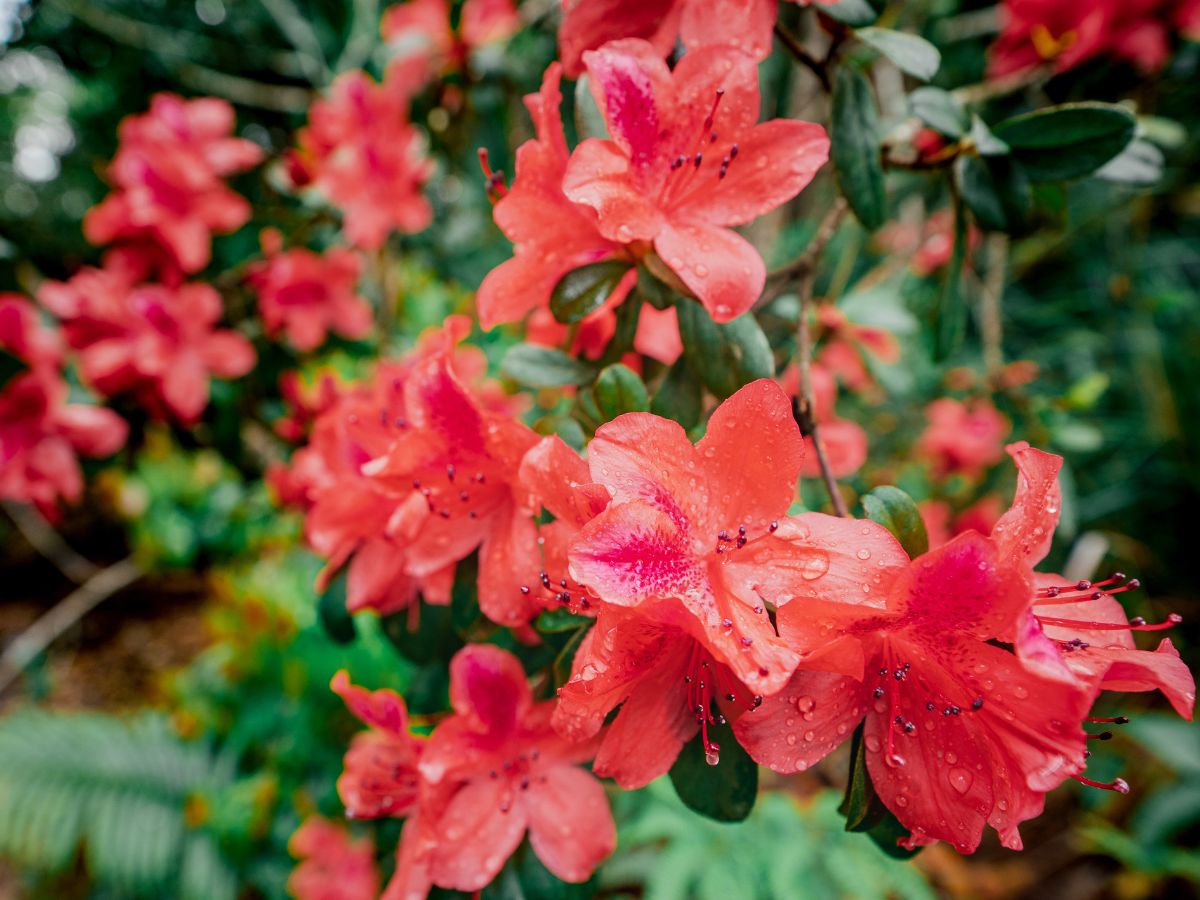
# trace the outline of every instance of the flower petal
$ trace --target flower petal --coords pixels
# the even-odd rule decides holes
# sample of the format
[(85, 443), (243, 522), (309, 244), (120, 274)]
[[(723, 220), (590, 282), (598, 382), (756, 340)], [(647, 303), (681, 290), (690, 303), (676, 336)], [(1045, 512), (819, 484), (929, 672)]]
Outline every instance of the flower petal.
[(733, 533), (742, 524), (752, 532), (766, 531), (771, 521), (782, 518), (795, 496), (803, 451), (801, 435), (792, 414), (790, 399), (776, 383), (767, 379), (761, 379), (744, 386), (722, 403), (710, 417), (704, 438), (696, 445), (696, 455), (700, 458), (710, 491), (710, 501), (723, 519), (725, 527)]
[(347, 670), (337, 671), (331, 682), (330, 689), (341, 698), (355, 717), (372, 728), (397, 736), (407, 736), (408, 719), (406, 706), (402, 697), (394, 691), (387, 689), (373, 691), (351, 684)]
[(726, 226), (747, 224), (791, 199), (805, 188), (828, 159), (830, 142), (825, 130), (817, 124), (790, 119), (774, 119), (751, 128), (738, 139), (738, 154), (728, 165), (725, 175), (701, 190), (692, 191), (677, 207), (679, 215), (697, 218), (713, 224)]
[(492, 881), (520, 843), (526, 829), (525, 804), (510, 803), (507, 813), (502, 811), (510, 787), (505, 779), (493, 780), (485, 777), (467, 783), (455, 793), (437, 822), (437, 845), (430, 861), (430, 872), (433, 882), (440, 886), (462, 891), (478, 891)]
[(523, 669), (517, 658), (496, 646), (485, 644), (471, 644), (456, 653), (450, 664), (450, 697), (453, 708), (461, 716), (469, 717), (495, 740), (501, 740), (512, 734), (520, 720), (532, 704), (532, 695)]
[(580, 143), (571, 155), (562, 183), (562, 191), (570, 201), (589, 207), (596, 212), (596, 229), (607, 239), (621, 243), (639, 240), (652, 240), (663, 226), (664, 218), (654, 201), (654, 195), (638, 185), (629, 157), (614, 142), (590, 138)]
[(756, 248), (736, 232), (695, 219), (689, 219), (685, 223), (665, 222), (653, 237), (656, 252), (700, 301), (716, 322), (727, 322), (748, 310), (762, 293), (766, 275), (765, 265)]
[(588, 772), (573, 766), (557, 766), (547, 769), (529, 788), (525, 800), (529, 823), (530, 842), (534, 851), (546, 868), (561, 880), (573, 883), (586, 881), (601, 861), (610, 855), (616, 846), (616, 831), (607, 797), (601, 783)]
[(1041, 561), (1049, 550), (1054, 531), (1058, 523), (1062, 502), (1061, 489), (1058, 482), (1058, 474), (1062, 464), (1062, 458), (1033, 448), (1023, 441), (1009, 445), (1006, 449), (1018, 467), (1018, 482), (1012, 506), (993, 527), (992, 536), (999, 547), (1002, 558), (1015, 561), (1022, 560), (1032, 566)]
[(733, 723), (733, 731), (739, 742), (756, 762), (782, 774), (804, 771), (831, 752), (849, 736), (868, 710), (868, 691), (859, 680), (827, 672), (797, 671), (781, 692), (765, 698), (761, 706), (742, 715)]

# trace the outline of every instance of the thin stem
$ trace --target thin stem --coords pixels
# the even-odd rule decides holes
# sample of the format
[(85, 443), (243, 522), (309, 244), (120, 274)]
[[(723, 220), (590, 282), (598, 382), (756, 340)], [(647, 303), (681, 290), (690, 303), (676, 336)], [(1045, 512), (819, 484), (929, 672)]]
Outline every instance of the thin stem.
[(27, 542), (42, 556), (50, 562), (67, 578), (76, 584), (82, 584), (98, 572), (99, 568), (68, 545), (58, 532), (34, 507), (10, 501), (3, 501), (3, 507)]
[(822, 476), (836, 515), (843, 517), (848, 516), (848, 510), (831, 470), (820, 435), (815, 413), (814, 391), (811, 378), (812, 356), (812, 339), (809, 323), (816, 264), (822, 251), (831, 239), (847, 210), (845, 198), (839, 197), (822, 222), (804, 254), (784, 271), (785, 278), (795, 280), (800, 303), (799, 323), (797, 331), (797, 360), (799, 379), (799, 395), (797, 399), (798, 423), (803, 433), (811, 438)]
[(8, 646), (0, 656), (0, 692), (6, 689), (36, 657), (64, 632), (106, 599), (119, 592), (142, 576), (142, 570), (131, 556), (100, 571), (40, 617)]
[(781, 43), (797, 61), (812, 71), (828, 94), (832, 91), (832, 84), (825, 65), (810, 54), (799, 42), (794, 36), (789, 33), (777, 23), (774, 27), (774, 33)]
[(990, 382), (994, 382), (1004, 364), (1003, 353), (1003, 331), (1001, 307), (1006, 276), (1009, 241), (1007, 235), (996, 233), (989, 236), (986, 243), (987, 268), (981, 290), (979, 324), (982, 338), (985, 369)]

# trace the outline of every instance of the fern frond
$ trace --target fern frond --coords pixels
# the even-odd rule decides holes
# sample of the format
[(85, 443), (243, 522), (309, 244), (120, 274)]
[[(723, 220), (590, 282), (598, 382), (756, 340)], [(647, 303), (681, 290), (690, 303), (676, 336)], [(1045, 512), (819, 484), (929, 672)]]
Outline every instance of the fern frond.
[(0, 854), (22, 869), (51, 874), (70, 866), (81, 848), (95, 883), (126, 896), (175, 896), (208, 900), (236, 897), (238, 881), (210, 835), (189, 829), (183, 816), (188, 795), (227, 783), (230, 774), (204, 745), (184, 742), (174, 734), (163, 716), (152, 714), (129, 720), (97, 714), (61, 714), (24, 710), (0, 720)]

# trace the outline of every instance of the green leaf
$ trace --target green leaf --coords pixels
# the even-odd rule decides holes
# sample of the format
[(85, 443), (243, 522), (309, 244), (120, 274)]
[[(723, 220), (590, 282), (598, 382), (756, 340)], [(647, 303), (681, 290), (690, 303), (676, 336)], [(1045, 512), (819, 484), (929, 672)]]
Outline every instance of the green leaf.
[(878, 115), (872, 88), (864, 75), (853, 66), (842, 66), (838, 70), (834, 86), (831, 131), (831, 152), (841, 190), (860, 221), (868, 230), (875, 230), (885, 222), (887, 208), (884, 175), (880, 150)]
[(529, 344), (518, 344), (509, 349), (501, 364), (501, 370), (506, 376), (523, 385), (535, 388), (550, 388), (572, 385), (576, 386), (590, 383), (595, 374), (592, 367), (558, 350)]
[(462, 646), (462, 642), (454, 630), (451, 607), (422, 604), (415, 628), (410, 628), (410, 611), (405, 609), (381, 619), (383, 633), (402, 656), (415, 663), (424, 664), (445, 662)]
[(855, 33), (857, 37), (869, 46), (889, 59), (899, 68), (906, 73), (927, 82), (936, 74), (942, 58), (936, 47), (922, 37), (913, 34), (877, 27), (859, 28)]
[(568, 272), (559, 279), (551, 293), (550, 308), (556, 320), (566, 325), (579, 322), (598, 309), (606, 302), (630, 268), (629, 262), (608, 260), (582, 266)]
[(898, 846), (897, 841), (908, 836), (909, 832), (886, 807), (875, 791), (867, 765), (863, 736), (864, 726), (860, 723), (853, 735), (851, 742), (851, 767), (845, 795), (838, 811), (846, 817), (845, 829), (851, 832), (866, 833), (887, 855), (900, 859), (912, 858), (920, 849), (910, 850)]
[(968, 127), (969, 117), (963, 106), (948, 92), (940, 88), (932, 87), (922, 87), (913, 91), (909, 96), (909, 104), (913, 114), (929, 126), (947, 137), (954, 139), (961, 138)]
[(1033, 181), (1054, 181), (1075, 179), (1091, 174), (1120, 153), (1134, 137), (1137, 123), (1133, 115), (1119, 106), (1099, 103), (1079, 103), (1052, 107), (1009, 119), (995, 126), (992, 130), (995, 136), (1006, 143)]
[(1023, 231), (1028, 225), (1032, 202), (1031, 189), (1028, 180), (1019, 164), (1008, 157), (991, 157), (987, 158), (964, 156), (958, 162), (956, 173), (962, 200), (981, 229), (1011, 233)]
[(702, 411), (702, 393), (700, 380), (693, 375), (688, 366), (686, 357), (681, 356), (672, 366), (659, 386), (651, 403), (650, 409), (654, 414), (674, 420), (686, 429), (694, 428), (699, 422)]
[(1156, 146), (1148, 141), (1139, 138), (1132, 141), (1115, 157), (1094, 173), (1096, 177), (1112, 182), (1142, 187), (1152, 186), (1161, 179), (1164, 167), (1164, 157), (1162, 151)]
[(645, 386), (639, 376), (626, 366), (618, 363), (609, 366), (602, 370), (597, 379), (593, 391), (597, 406), (605, 421), (609, 421), (627, 412), (644, 411), (649, 410), (649, 397)]
[(347, 570), (344, 566), (333, 579), (318, 600), (318, 617), (325, 632), (336, 644), (350, 644), (357, 637), (354, 622), (347, 608)]
[(862, 504), (868, 518), (888, 529), (898, 540), (911, 559), (928, 551), (928, 535), (917, 505), (907, 493), (895, 486), (880, 486), (862, 497)]
[(539, 613), (534, 623), (536, 630), (545, 633), (560, 633), (574, 630), (591, 624), (593, 620), (587, 617), (571, 613), (566, 607), (547, 609)]
[(720, 761), (715, 765), (708, 764), (703, 743), (699, 735), (684, 745), (669, 774), (672, 783), (679, 798), (689, 807), (700, 814), (719, 821), (736, 822), (744, 820), (752, 811), (757, 796), (758, 780), (758, 767), (736, 740), (728, 728), (711, 729), (720, 732)]
[(684, 302), (677, 305), (680, 333), (688, 366), (712, 393), (722, 399), (729, 396), (747, 383), (762, 378), (771, 378), (774, 374), (774, 360), (768, 340), (752, 314), (744, 314), (728, 323), (716, 324), (698, 302)]
[(874, 7), (866, 0), (838, 0), (838, 2), (827, 5), (820, 5), (819, 11), (845, 24), (855, 28), (872, 24), (878, 18), (878, 14)]
[[(676, 301), (678, 293), (672, 286), (666, 283), (654, 274), (648, 265), (644, 264), (638, 267), (637, 291), (642, 298), (657, 310), (664, 310), (670, 308)], [(657, 266), (660, 270), (665, 265), (659, 261)]]

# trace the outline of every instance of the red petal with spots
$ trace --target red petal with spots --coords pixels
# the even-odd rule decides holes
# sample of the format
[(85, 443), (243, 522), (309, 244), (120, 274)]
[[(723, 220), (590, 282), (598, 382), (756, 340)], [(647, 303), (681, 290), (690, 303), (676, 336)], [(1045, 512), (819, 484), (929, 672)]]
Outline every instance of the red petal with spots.
[(782, 692), (765, 698), (761, 706), (741, 716), (733, 725), (734, 735), (755, 761), (779, 773), (787, 774), (805, 770), (830, 753), (851, 735), (870, 707), (869, 692), (859, 680), (827, 672), (797, 671)]

